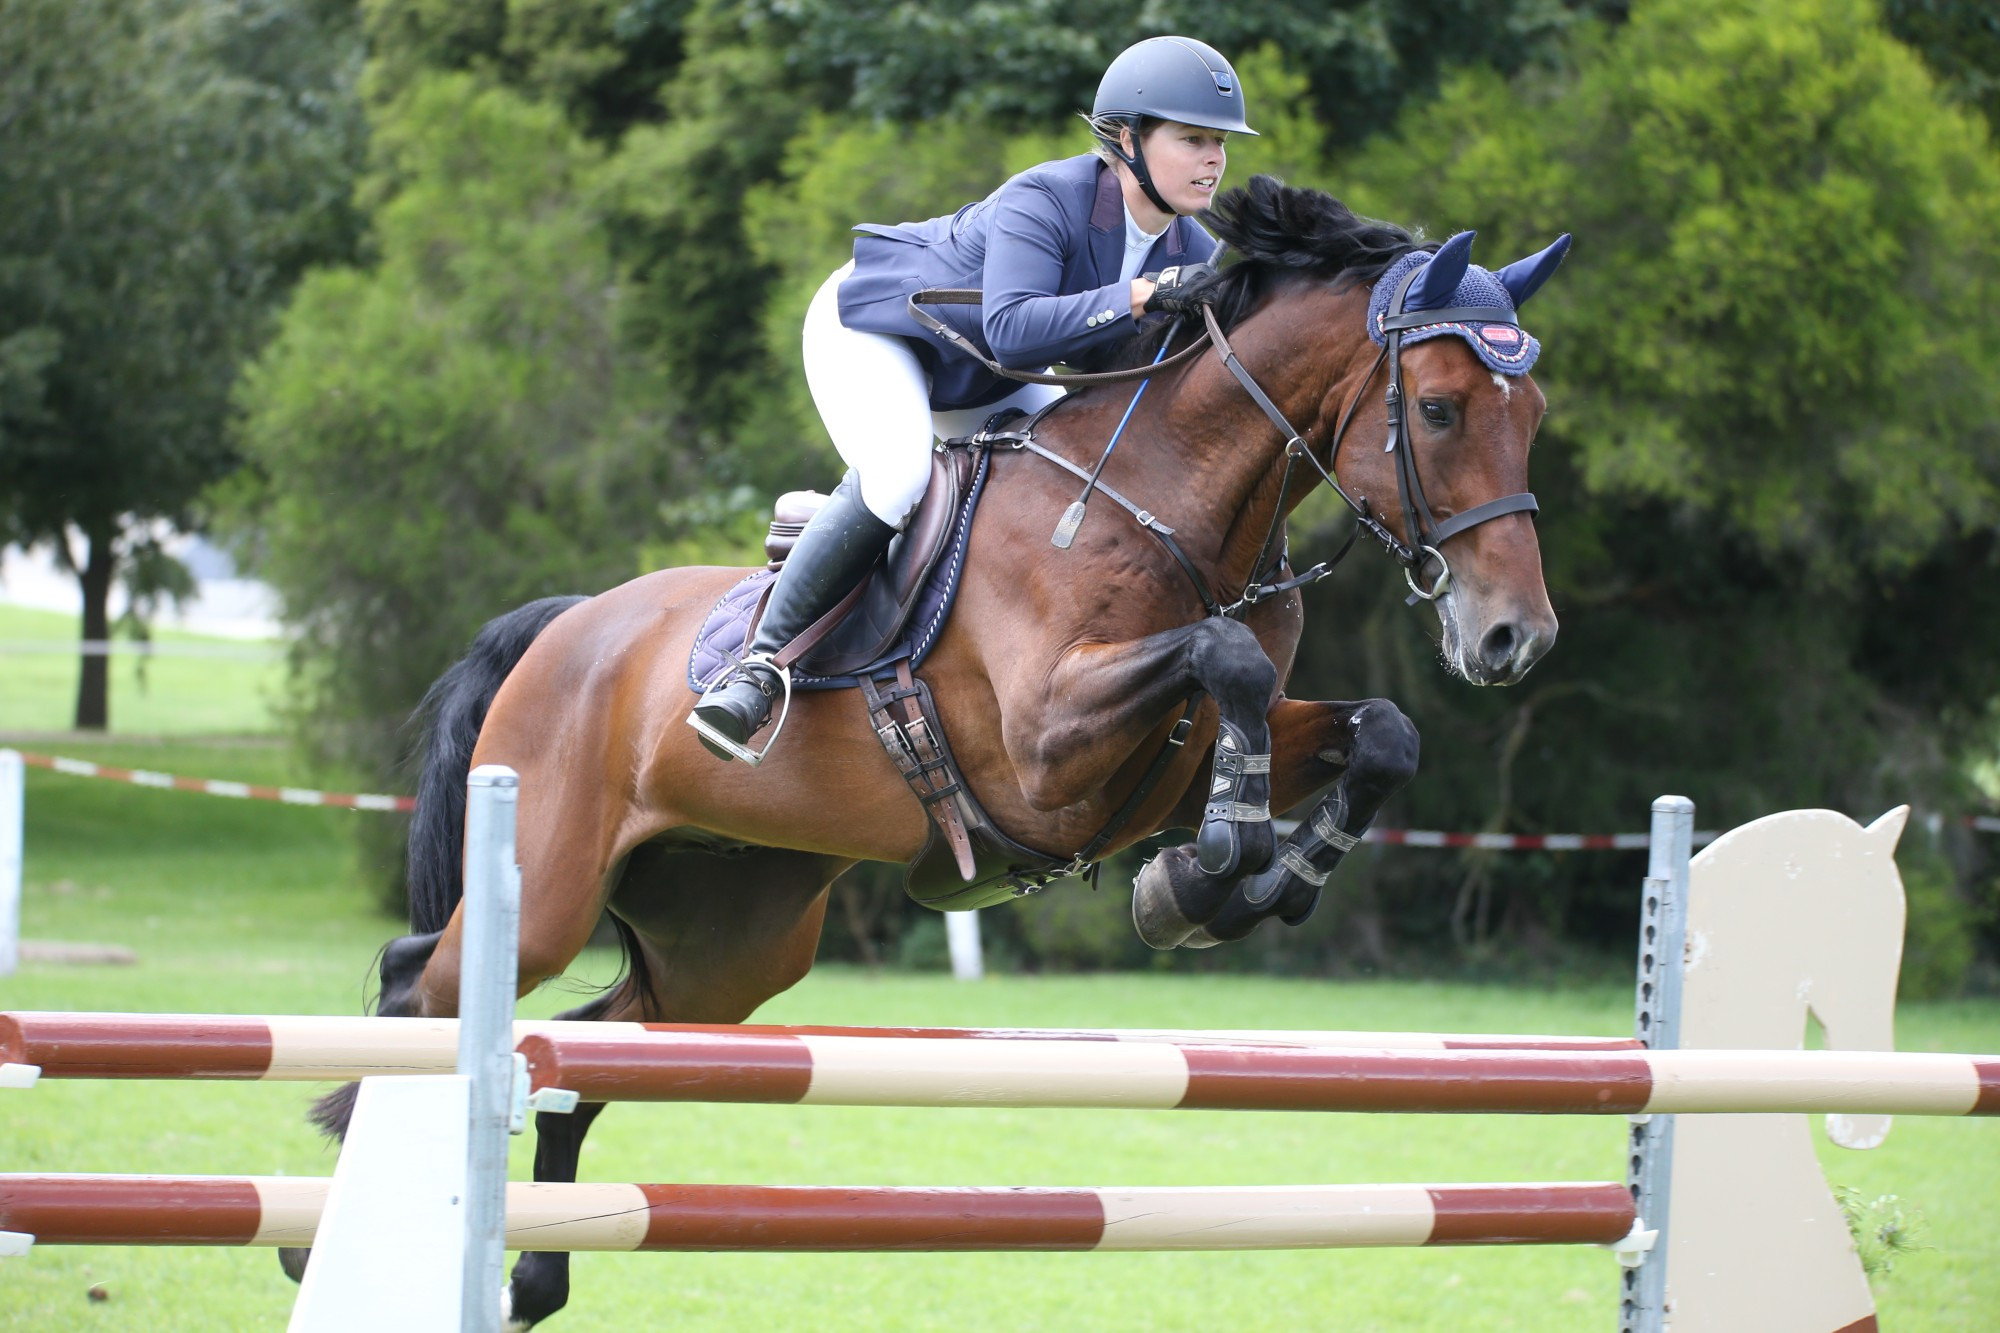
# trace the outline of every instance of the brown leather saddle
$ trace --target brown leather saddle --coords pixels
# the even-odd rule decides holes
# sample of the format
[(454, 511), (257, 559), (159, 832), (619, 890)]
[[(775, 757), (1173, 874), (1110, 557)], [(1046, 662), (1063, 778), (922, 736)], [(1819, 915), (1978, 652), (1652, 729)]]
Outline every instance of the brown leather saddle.
[[(789, 659), (811, 674), (824, 677), (850, 676), (884, 660), (896, 648), (936, 564), (947, 552), (979, 460), (970, 449), (933, 450), (930, 484), (914, 515), (890, 545), (883, 560), (859, 587), (790, 646)], [(764, 546), (769, 569), (779, 570), (806, 524), (829, 497), (811, 490), (788, 492), (778, 498)]]
[[(862, 690), (876, 736), (930, 817), (931, 831), (922, 850), (906, 869), (905, 889), (914, 900), (940, 910), (966, 910), (1037, 891), (1052, 880), (1084, 869), (1082, 858), (1053, 856), (1018, 844), (1001, 832), (971, 793), (954, 758), (927, 684), (912, 675), (908, 652), (899, 652), (907, 627), (938, 562), (963, 544), (955, 540), (984, 453), (979, 448), (941, 447), (932, 452), (932, 481), (916, 513), (863, 584), (778, 656), (817, 677), (852, 677)], [(779, 497), (765, 545), (769, 567), (777, 570), (826, 496), (812, 491), (794, 491)]]

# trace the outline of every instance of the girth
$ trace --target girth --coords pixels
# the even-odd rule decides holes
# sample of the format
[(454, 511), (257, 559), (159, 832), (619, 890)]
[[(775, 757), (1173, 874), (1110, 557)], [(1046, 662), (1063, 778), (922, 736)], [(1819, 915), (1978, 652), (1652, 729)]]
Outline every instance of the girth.
[(1189, 696), (1147, 772), (1097, 835), (1076, 854), (1066, 859), (1019, 844), (1000, 830), (972, 793), (952, 753), (927, 684), (913, 677), (906, 661), (898, 661), (893, 672), (860, 679), (873, 731), (931, 819), (931, 827), (923, 848), (906, 869), (904, 887), (911, 899), (938, 910), (969, 910), (1037, 892), (1052, 881), (1093, 869), (1095, 859), (1131, 822), (1161, 780), (1190, 735), (1199, 696)]

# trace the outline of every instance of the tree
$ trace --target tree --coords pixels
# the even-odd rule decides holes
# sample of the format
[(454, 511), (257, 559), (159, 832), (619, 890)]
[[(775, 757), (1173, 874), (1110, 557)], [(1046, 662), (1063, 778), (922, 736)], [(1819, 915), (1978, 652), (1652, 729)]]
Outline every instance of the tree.
[(1358, 142), (1392, 124), (1403, 106), (1428, 100), (1445, 71), (1461, 65), (1489, 66), (1511, 72), (1555, 55), (1566, 32), (1582, 17), (1623, 15), (1624, 0), (1451, 0), (1412, 6), (1392, 0), (1268, 0), (1225, 6), (1172, 0), (1140, 6), (1100, 3), (1052, 5), (1043, 0), (1004, 0), (976, 5), (870, 0), (760, 0), (756, 7), (788, 32), (787, 63), (801, 78), (845, 77), (856, 112), (916, 125), (948, 110), (994, 119), (1010, 127), (1047, 126), (1088, 107), (1104, 67), (1125, 47), (1145, 37), (1178, 32), (1198, 37), (1235, 58), (1267, 43), (1285, 52), (1295, 68), (1307, 73), (1317, 113), (1339, 141)]
[(1984, 0), (1885, 0), (1882, 10), (1890, 31), (1918, 51), (1934, 71), (1944, 92), (1979, 108), (1990, 125), (2000, 129), (2000, 12)]
[[(1334, 633), (1308, 620), (1307, 679), (1398, 698), (1426, 730), (1425, 772), (1397, 813), (1420, 824), (1530, 831), (1626, 826), (1663, 789), (1695, 796), (1707, 824), (1724, 827), (1778, 807), (1824, 804), (1868, 815), (1908, 798), (1964, 809), (1967, 761), (1990, 754), (1995, 732), (2000, 422), (2000, 267), (1989, 240), (2000, 223), (2000, 165), (1977, 119), (1950, 104), (1862, 0), (1656, 0), (1622, 29), (1582, 43), (1564, 79), (1532, 83), (1470, 71), (1341, 170), (1363, 209), (1426, 223), (1435, 236), (1474, 226), (1487, 259), (1509, 259), (1574, 230), (1573, 257), (1524, 314), (1547, 348), (1536, 373), (1553, 406), (1538, 441), (1534, 482), (1551, 593), (1565, 624), (1555, 652), (1517, 692), (1472, 692), (1443, 681), (1392, 597), (1364, 592)], [(1383, 889), (1409, 936), (1450, 933), (1469, 946), (1536, 932), (1618, 935), (1619, 903), (1576, 858), (1470, 856), (1441, 892), (1415, 877)], [(1972, 909), (1943, 900), (1932, 906), (1963, 925)], [(1933, 858), (1913, 831), (1906, 854)]]
[(603, 153), (577, 136), (559, 111), (463, 74), (426, 74), (374, 110), (374, 166), (362, 186), (374, 207), (374, 264), (317, 270), (303, 281), (273, 340), (242, 377), (240, 443), (252, 466), (231, 497), (236, 529), (256, 538), (260, 573), (274, 585), (293, 629), (302, 706), (321, 745), (384, 775), (395, 766), (402, 717), (487, 618), (547, 593), (593, 592), (632, 575), (659, 496), (672, 493), (673, 452), (651, 407), (666, 397), (648, 366), (623, 352), (617, 332), (624, 298), (593, 201)]
[[(257, 0), (117, 3), (113, 0), (18, 0), (0, 25), (0, 537), (51, 544), (80, 579), (85, 640), (108, 638), (108, 598), (121, 561), (161, 585), (161, 558), (146, 525), (158, 518), (189, 525), (201, 490), (236, 465), (224, 426), (235, 365), (259, 338), (271, 303), (303, 261), (352, 243), (339, 202), (355, 143), (339, 103), (358, 56), (344, 6)], [(240, 58), (257, 54), (239, 36), (257, 28), (273, 39), (309, 27), (315, 59), (300, 67), (263, 73)], [(85, 655), (76, 711), (78, 728), (103, 728), (107, 721), (105, 659)]]

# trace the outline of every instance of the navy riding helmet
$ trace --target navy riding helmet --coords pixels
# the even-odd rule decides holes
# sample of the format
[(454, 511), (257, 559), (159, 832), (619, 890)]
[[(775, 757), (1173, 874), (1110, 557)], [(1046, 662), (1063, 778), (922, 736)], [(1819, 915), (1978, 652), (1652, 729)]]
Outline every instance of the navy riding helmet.
[[(1141, 118), (1148, 117), (1237, 134), (1258, 135), (1247, 123), (1241, 85), (1230, 63), (1212, 47), (1187, 37), (1164, 36), (1144, 40), (1123, 51), (1107, 68), (1100, 82), (1090, 119), (1100, 138), (1132, 171), (1149, 199), (1167, 214), (1175, 213), (1155, 189), (1138, 140)], [(1121, 124), (1133, 130), (1133, 151), (1127, 155), (1116, 136)]]

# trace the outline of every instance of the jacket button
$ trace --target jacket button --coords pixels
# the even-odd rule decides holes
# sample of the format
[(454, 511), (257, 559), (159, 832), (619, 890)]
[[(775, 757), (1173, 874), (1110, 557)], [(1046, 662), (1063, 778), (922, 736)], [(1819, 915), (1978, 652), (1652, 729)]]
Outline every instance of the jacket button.
[(1086, 325), (1093, 328), (1096, 327), (1099, 321), (1096, 316), (1091, 316), (1086, 318)]

